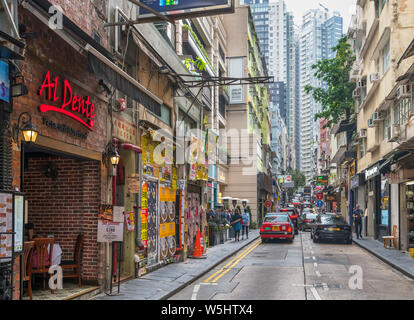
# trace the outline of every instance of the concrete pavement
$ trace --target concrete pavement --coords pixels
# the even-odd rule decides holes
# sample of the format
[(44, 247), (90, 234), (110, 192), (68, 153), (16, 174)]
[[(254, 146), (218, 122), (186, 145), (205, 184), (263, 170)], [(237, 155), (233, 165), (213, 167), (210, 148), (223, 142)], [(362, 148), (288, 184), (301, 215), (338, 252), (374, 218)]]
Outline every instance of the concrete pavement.
[(404, 253), (399, 250), (392, 248), (384, 248), (383, 243), (372, 238), (368, 237), (364, 237), (361, 239), (357, 239), (354, 233), (353, 239), (354, 243), (358, 245), (371, 253), (380, 259), (393, 267), (410, 278), (414, 279), (414, 259), (409, 256), (408, 254)]
[[(185, 287), (245, 247), (260, 237), (260, 230), (250, 230), (249, 239), (241, 240), (235, 243), (234, 239), (208, 249), (206, 259), (189, 259), (184, 262), (170, 264), (147, 274), (137, 279), (130, 280), (121, 284), (120, 291), (120, 295), (114, 296), (109, 296), (104, 293), (94, 297), (93, 300), (161, 300), (166, 299)], [(116, 287), (113, 292), (118, 292)]]

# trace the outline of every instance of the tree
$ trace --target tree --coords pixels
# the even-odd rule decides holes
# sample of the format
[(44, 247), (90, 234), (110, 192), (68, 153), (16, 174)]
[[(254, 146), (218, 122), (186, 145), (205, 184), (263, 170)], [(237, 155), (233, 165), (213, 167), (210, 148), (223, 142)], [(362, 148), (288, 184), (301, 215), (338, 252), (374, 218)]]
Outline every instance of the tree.
[(293, 182), (294, 180), (294, 189), (296, 190), (300, 187), (304, 187), (306, 184), (306, 176), (300, 171), (296, 169), (293, 170), (289, 172), (292, 177)]
[(354, 103), (352, 93), (355, 88), (355, 83), (350, 82), (350, 72), (355, 59), (351, 47), (347, 42), (348, 38), (345, 36), (339, 40), (338, 44), (332, 50), (336, 52), (335, 58), (331, 59), (323, 59), (312, 66), (312, 70), (316, 70), (315, 75), (316, 78), (323, 81), (326, 85), (327, 89), (315, 87), (308, 85), (304, 88), (307, 94), (312, 93), (314, 100), (322, 105), (322, 110), (315, 115), (315, 120), (320, 119), (326, 119), (328, 123), (323, 127), (329, 127), (338, 122), (341, 116), (345, 112), (352, 110)]

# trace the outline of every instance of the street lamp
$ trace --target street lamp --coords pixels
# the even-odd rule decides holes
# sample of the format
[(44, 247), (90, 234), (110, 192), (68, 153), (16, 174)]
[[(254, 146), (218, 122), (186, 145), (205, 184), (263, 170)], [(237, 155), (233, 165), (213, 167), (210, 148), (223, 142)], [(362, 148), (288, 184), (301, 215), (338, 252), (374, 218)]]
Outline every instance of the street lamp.
[(247, 199), (242, 199), (241, 202), (242, 200), (242, 204), (244, 208), (245, 210), (246, 208), (246, 207), (249, 202), (249, 200)]
[(118, 165), (120, 160), (120, 156), (116, 148), (113, 143), (108, 143), (108, 144), (105, 149), (105, 151), (102, 156), (103, 158), (103, 162), (107, 167), (107, 161), (109, 160), (114, 168), (116, 166)]
[(238, 200), (241, 200), (238, 198), (232, 198), (232, 202), (234, 209), (236, 208)]
[(24, 141), (28, 143), (35, 143), (36, 140), (39, 133), (35, 127), (32, 123), (32, 119), (31, 114), (27, 112), (24, 112), (19, 115), (17, 123), (14, 125), (13, 130), (13, 139), (15, 143), (18, 143), (19, 139), (19, 135), (20, 131), (22, 132)]
[(229, 208), (229, 201), (232, 200), (232, 197), (222, 197), (221, 200), (222, 200), (226, 210), (230, 209)]

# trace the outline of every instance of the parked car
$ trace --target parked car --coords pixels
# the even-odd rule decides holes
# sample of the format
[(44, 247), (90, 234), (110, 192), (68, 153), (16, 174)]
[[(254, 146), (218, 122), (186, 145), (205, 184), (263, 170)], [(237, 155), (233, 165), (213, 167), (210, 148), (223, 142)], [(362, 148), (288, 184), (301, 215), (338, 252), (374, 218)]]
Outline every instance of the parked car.
[(314, 226), (318, 218), (318, 214), (313, 212), (314, 211), (306, 211), (303, 215), (302, 213), (301, 222), (301, 229), (302, 231), (311, 230)]
[(349, 244), (352, 244), (352, 231), (351, 227), (342, 215), (328, 213), (326, 214), (318, 215), (316, 222), (311, 231), (311, 237), (315, 243), (319, 242), (321, 240), (341, 240)]
[(267, 214), (264, 219), (262, 226), (260, 228), (260, 234), (262, 242), (266, 242), (271, 239), (289, 239), (292, 243), (295, 237), (294, 233), (294, 229), (293, 224), (288, 214), (284, 213), (273, 213), (271, 214)]
[(299, 214), (298, 209), (297, 209), (294, 207), (286, 207), (288, 208), (283, 208), (281, 209), (281, 213), (287, 213), (289, 216), (294, 226), (294, 230), (295, 234), (298, 234), (299, 228), (298, 218)]

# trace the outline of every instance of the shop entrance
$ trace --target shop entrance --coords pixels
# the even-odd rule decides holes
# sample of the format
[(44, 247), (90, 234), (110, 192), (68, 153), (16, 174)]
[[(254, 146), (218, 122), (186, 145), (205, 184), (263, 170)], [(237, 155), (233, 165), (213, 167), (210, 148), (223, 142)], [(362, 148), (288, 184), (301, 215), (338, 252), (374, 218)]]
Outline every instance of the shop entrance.
[[(32, 277), (33, 299), (49, 299), (53, 300), (67, 298), (82, 291), (98, 289), (98, 254), (97, 231), (97, 218), (101, 192), (100, 165), (98, 161), (77, 157), (60, 152), (39, 147), (24, 145), (21, 180), (22, 190), (26, 194), (27, 215), (25, 222), (25, 242), (34, 242), (33, 258), (27, 262), (32, 264)], [(63, 289), (55, 289), (53, 295), (48, 284), (49, 275), (42, 271), (47, 269), (52, 265), (58, 266), (63, 273)], [(78, 268), (68, 268), (76, 264), (80, 270), (78, 278)], [(41, 250), (40, 243), (45, 243), (45, 249)], [(66, 278), (68, 274), (77, 275), (72, 278)], [(28, 282), (24, 282), (24, 287), (28, 287)], [(29, 298), (25, 294), (24, 299)]]

